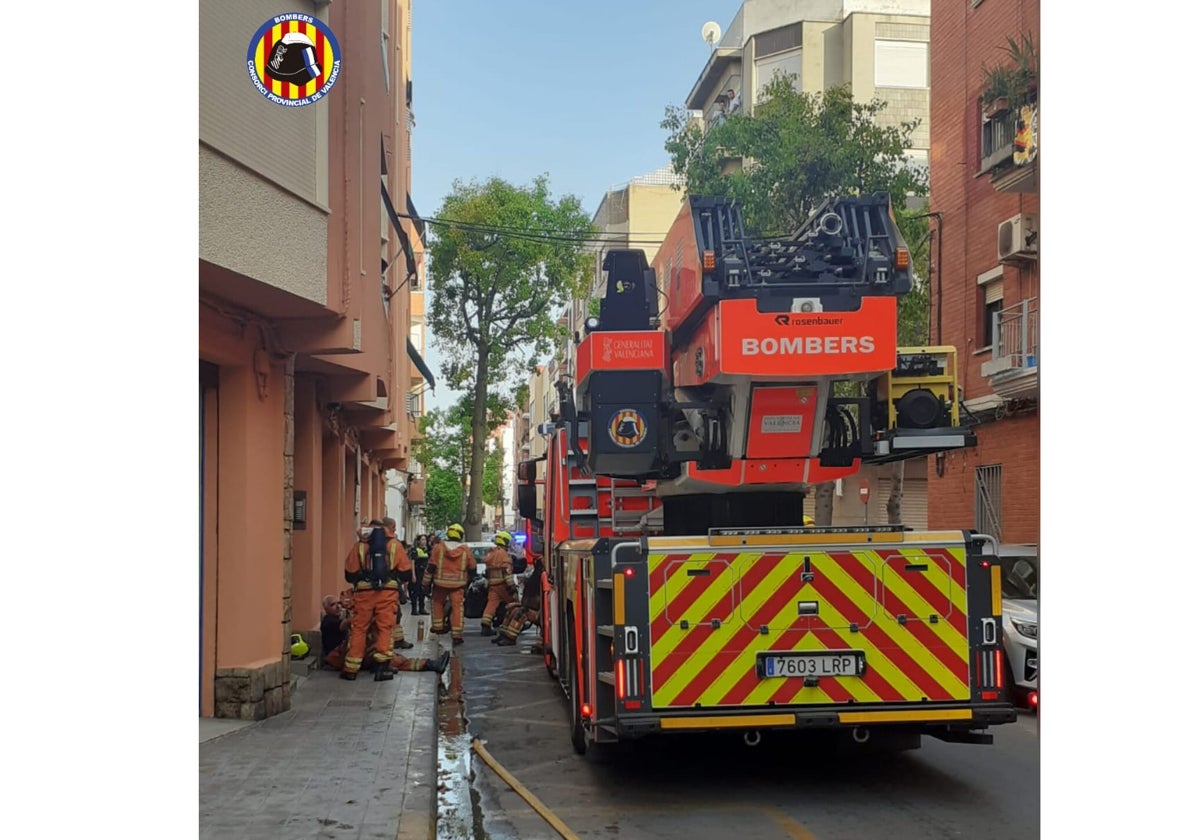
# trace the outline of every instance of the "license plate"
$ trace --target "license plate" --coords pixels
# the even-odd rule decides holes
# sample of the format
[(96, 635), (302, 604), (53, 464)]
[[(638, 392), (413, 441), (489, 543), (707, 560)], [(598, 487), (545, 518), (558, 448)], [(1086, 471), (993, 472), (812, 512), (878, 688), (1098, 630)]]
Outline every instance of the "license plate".
[(813, 652), (759, 653), (757, 661), (758, 676), (766, 678), (793, 677), (821, 677), (862, 676), (865, 672), (865, 654), (861, 651), (815, 651)]

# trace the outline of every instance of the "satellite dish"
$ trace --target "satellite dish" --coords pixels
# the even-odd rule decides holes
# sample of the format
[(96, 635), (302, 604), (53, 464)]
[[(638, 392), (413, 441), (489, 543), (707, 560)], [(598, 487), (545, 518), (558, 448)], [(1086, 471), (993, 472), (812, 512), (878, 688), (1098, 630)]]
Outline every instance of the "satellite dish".
[(715, 43), (721, 38), (721, 31), (719, 25), (714, 21), (709, 21), (703, 24), (701, 32), (703, 40), (710, 45), (710, 48), (715, 48)]

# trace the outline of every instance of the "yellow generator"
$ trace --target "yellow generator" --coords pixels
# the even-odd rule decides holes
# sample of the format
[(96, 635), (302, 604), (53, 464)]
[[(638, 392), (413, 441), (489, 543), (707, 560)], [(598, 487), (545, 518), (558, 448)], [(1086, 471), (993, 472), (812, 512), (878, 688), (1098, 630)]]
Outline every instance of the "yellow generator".
[(871, 405), (871, 420), (875, 441), (875, 456), (866, 460), (875, 462), (915, 456), (919, 450), (952, 442), (956, 445), (974, 445), (974, 435), (960, 426), (957, 374), (957, 354), (955, 346), (932, 346), (928, 347), (898, 347), (896, 368), (878, 377), (869, 384), (868, 395)]

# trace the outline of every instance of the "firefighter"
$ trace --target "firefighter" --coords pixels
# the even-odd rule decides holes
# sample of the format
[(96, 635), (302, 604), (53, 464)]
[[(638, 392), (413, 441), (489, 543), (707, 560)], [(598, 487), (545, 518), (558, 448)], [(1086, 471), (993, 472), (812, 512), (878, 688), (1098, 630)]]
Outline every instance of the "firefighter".
[(403, 625), (401, 621), (402, 614), (401, 606), (407, 602), (407, 591), (413, 577), (413, 565), (407, 549), (403, 542), (396, 537), (396, 521), (390, 517), (385, 517), (382, 521), (388, 540), (389, 566), (397, 570), (398, 590), (398, 598), (397, 615), (393, 633), (393, 638), (396, 646), (402, 649), (411, 649), (415, 645), (405, 639)]
[(464, 643), (464, 623), (463, 602), (467, 581), (469, 564), (473, 562), (473, 556), (469, 548), (461, 542), (464, 535), (464, 528), (456, 522), (447, 528), (445, 540), (438, 543), (434, 548), (422, 583), (427, 589), (432, 582), (432, 605), (431, 632), (438, 634), (447, 633), (445, 603), (448, 598), (452, 604), (449, 625), (453, 646)]
[(481, 618), (482, 625), (481, 636), (492, 636), (496, 633), (492, 626), (493, 619), (501, 602), (508, 608), (516, 602), (516, 583), (512, 567), (511, 557), (508, 551), (512, 538), (508, 532), (501, 530), (494, 535), (495, 546), (485, 557), (488, 592), (486, 605)]
[[(392, 679), (393, 637), (399, 601), (398, 561), (399, 543), (388, 536), (384, 521), (372, 520), (360, 533), (358, 540), (347, 555), (344, 566), (344, 576), (354, 591), (349, 643), (341, 678), (349, 680), (356, 680), (366, 652), (368, 630), (374, 623), (375, 639), (371, 657), (377, 680)], [(412, 647), (411, 643), (403, 642), (400, 647)]]
[(542, 558), (538, 557), (529, 576), (526, 580), (519, 608), (510, 610), (493, 643), (502, 646), (515, 645), (515, 640), (527, 623), (535, 625), (539, 624), (542, 601), (544, 570)]
[(815, 520), (811, 516), (805, 515), (803, 517), (803, 527), (815, 527)]

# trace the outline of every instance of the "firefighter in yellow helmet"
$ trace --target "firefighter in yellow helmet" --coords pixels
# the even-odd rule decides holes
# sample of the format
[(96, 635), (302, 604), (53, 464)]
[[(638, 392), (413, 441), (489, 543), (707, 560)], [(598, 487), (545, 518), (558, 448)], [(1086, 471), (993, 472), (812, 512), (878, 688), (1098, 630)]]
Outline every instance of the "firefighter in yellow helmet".
[(502, 602), (507, 608), (516, 603), (516, 594), (517, 588), (508, 547), (512, 539), (511, 534), (502, 530), (496, 533), (494, 539), (495, 545), (485, 557), (486, 572), (488, 584), (488, 594), (485, 608), (481, 618), (482, 627), (481, 636), (491, 636), (496, 633), (491, 624), (499, 606)]
[(805, 515), (803, 517), (803, 527), (815, 527), (815, 520), (811, 516)]
[(431, 632), (438, 634), (447, 633), (445, 603), (448, 598), (451, 603), (451, 613), (449, 617), (449, 631), (454, 645), (462, 644), (464, 640), (464, 623), (463, 602), (468, 579), (468, 570), (473, 560), (472, 552), (462, 541), (465, 532), (461, 524), (455, 523), (446, 528), (446, 538), (435, 545), (426, 569), (422, 585), (427, 588), (432, 584), (432, 603)]

